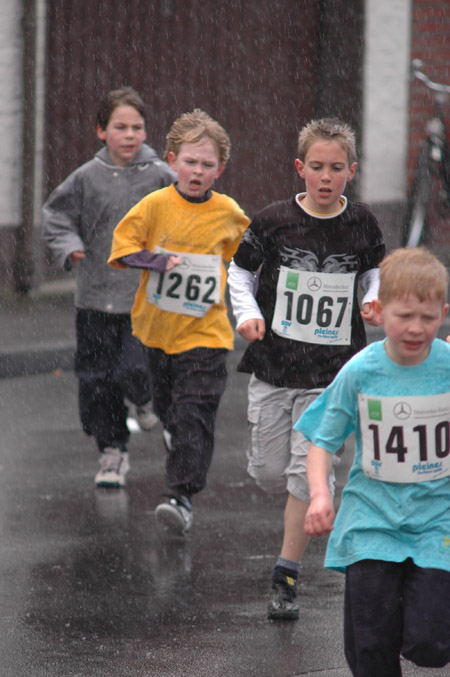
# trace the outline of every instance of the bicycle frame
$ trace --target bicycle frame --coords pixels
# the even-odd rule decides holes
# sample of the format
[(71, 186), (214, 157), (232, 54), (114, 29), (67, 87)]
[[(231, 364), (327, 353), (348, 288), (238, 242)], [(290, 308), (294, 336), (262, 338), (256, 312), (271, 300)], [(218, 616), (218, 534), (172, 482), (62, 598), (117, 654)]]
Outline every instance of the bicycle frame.
[(434, 82), (421, 70), (423, 63), (419, 60), (413, 60), (412, 65), (412, 76), (419, 80), (433, 93), (434, 107), (434, 116), (426, 122), (425, 127), (427, 135), (420, 150), (407, 205), (403, 234), (403, 245), (408, 246), (418, 246), (421, 242), (431, 238), (427, 216), (431, 205), (433, 177), (438, 177), (444, 194), (442, 203), (450, 202), (450, 156), (446, 136), (446, 130), (442, 109), (450, 98), (450, 86)]

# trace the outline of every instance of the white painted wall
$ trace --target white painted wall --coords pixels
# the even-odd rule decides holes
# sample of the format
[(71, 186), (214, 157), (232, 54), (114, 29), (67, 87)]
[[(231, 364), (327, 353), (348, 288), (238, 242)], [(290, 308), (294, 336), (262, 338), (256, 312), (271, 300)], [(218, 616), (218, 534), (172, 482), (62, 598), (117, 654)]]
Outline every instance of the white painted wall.
[(0, 79), (2, 94), (0, 101), (1, 155), (0, 170), (0, 226), (19, 224), (21, 219), (22, 167), (23, 88), (22, 59), (23, 41), (21, 23), (23, 9), (20, 0), (2, 0), (1, 6), (0, 37)]
[(411, 10), (412, 0), (366, 0), (365, 13), (366, 18), (363, 90), (363, 123), (362, 154), (360, 181), (361, 200), (370, 203), (394, 202), (404, 199), (406, 190), (407, 145), (408, 135), (409, 77), (411, 20)]

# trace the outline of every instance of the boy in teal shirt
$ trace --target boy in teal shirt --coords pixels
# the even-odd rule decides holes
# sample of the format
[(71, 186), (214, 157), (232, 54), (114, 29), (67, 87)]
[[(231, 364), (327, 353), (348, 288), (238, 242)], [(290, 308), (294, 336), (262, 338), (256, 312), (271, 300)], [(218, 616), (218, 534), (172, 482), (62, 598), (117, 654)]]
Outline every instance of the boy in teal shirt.
[[(448, 279), (444, 266), (429, 252), (419, 249), (400, 249), (390, 254), (381, 264), (379, 298), (373, 302), (375, 314), (384, 325), (387, 339), (368, 346), (345, 365), (332, 383), (303, 414), (295, 426), (311, 443), (308, 459), (308, 475), (311, 502), (304, 522), (307, 533), (317, 536), (331, 532), (325, 560), (325, 567), (346, 572), (345, 611), (345, 654), (354, 676), (361, 677), (396, 677), (401, 675), (400, 655), (421, 666), (441, 667), (450, 661), (450, 512), (450, 346), (435, 337), (448, 309), (446, 299)], [(353, 430), (356, 438), (355, 456), (336, 521), (332, 499), (327, 482), (334, 454)]]

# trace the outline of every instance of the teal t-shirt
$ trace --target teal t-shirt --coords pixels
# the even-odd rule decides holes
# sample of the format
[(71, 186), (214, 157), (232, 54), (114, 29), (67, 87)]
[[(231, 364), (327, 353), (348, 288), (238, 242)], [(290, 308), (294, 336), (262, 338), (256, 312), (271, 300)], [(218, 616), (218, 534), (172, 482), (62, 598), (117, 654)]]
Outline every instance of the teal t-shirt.
[[(359, 393), (374, 398), (393, 398), (424, 397), (424, 404), (432, 396), (444, 394), (444, 409), (450, 406), (450, 345), (437, 338), (433, 343), (427, 359), (417, 366), (407, 367), (396, 364), (387, 355), (384, 341), (371, 344), (351, 359), (341, 370), (332, 383), (302, 415), (294, 427), (316, 445), (335, 453), (351, 433), (355, 432), (355, 456), (342, 497), (342, 502), (328, 543), (325, 561), (326, 568), (344, 571), (347, 565), (365, 559), (399, 562), (411, 557), (418, 567), (450, 570), (450, 477), (418, 482), (381, 481), (365, 474), (362, 469), (362, 438), (358, 399)], [(440, 460), (444, 460), (450, 453), (450, 423), (447, 413), (442, 421), (442, 413), (437, 426), (433, 420), (424, 420), (416, 429), (417, 448), (404, 449), (406, 454), (419, 455), (420, 434), (428, 424), (433, 435), (437, 435)], [(402, 421), (400, 416), (397, 424), (392, 429), (393, 447), (396, 461), (401, 462), (405, 455), (399, 452), (402, 427)]]

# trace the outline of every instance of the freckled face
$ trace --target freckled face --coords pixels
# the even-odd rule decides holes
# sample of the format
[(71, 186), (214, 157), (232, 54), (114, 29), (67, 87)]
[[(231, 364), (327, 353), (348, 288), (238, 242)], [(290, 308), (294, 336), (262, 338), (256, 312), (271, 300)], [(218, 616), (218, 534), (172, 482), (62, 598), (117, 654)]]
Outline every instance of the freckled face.
[(394, 299), (382, 305), (379, 300), (374, 302), (375, 311), (378, 315), (380, 320), (384, 322), (384, 328), (387, 337), (386, 350), (390, 358), (397, 363), (404, 366), (414, 366), (425, 360), (429, 353), (430, 347), (441, 325), (448, 310), (448, 305), (443, 305), (440, 300), (431, 298), (421, 302), (414, 294), (407, 294), (398, 299)]
[(111, 159), (116, 166), (125, 166), (131, 162), (140, 150), (146, 138), (145, 124), (145, 120), (133, 106), (125, 105), (119, 105), (113, 111), (105, 129), (97, 126), (97, 136), (106, 143)]
[(212, 186), (214, 182), (222, 173), (224, 166), (219, 164), (219, 157), (217, 148), (215, 144), (211, 139), (205, 137), (196, 143), (182, 143), (177, 155), (171, 151), (168, 155), (168, 161), (171, 168), (177, 172), (179, 190), (186, 195), (193, 197), (202, 197)]
[(298, 173), (305, 180), (307, 193), (302, 203), (306, 209), (321, 214), (331, 214), (339, 210), (340, 206), (339, 199), (345, 189), (346, 183), (352, 179), (355, 173), (357, 164), (349, 165), (347, 153), (337, 141), (327, 140), (318, 140), (311, 145), (307, 152), (304, 162), (298, 159), (295, 162)]

